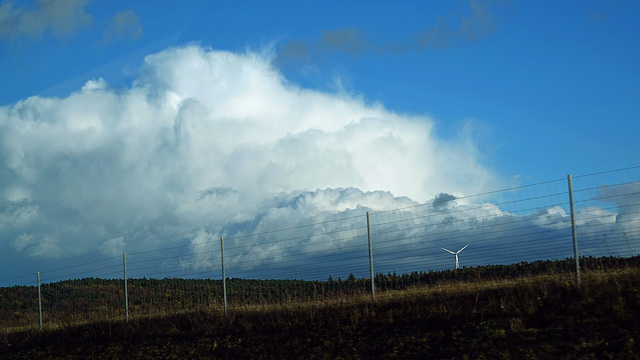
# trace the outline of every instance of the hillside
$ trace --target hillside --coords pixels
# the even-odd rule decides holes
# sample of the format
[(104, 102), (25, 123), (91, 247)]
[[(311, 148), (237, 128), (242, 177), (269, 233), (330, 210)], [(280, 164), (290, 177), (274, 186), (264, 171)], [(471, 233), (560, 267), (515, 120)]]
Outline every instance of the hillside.
[(134, 317), (130, 322), (106, 321), (82, 325), (60, 326), (56, 329), (17, 331), (0, 333), (0, 359), (36, 358), (65, 358), (74, 359), (97, 358), (179, 359), (192, 358), (272, 358), (355, 359), (360, 358), (509, 359), (513, 358), (614, 359), (636, 359), (640, 351), (640, 277), (640, 269), (636, 265), (616, 268), (584, 270), (581, 287), (577, 286), (571, 273), (548, 271), (533, 275), (488, 279), (461, 277), (462, 271), (450, 273), (458, 279), (441, 279), (429, 285), (405, 285), (404, 289), (380, 291), (375, 302), (364, 292), (306, 301), (296, 300), (271, 304), (236, 304), (225, 318), (219, 308), (176, 311), (166, 315)]

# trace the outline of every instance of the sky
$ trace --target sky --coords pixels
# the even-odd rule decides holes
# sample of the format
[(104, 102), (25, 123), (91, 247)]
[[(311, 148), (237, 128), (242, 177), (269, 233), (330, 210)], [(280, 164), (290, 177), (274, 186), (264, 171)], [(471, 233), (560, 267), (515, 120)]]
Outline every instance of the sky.
[[(0, 169), (0, 274), (0, 279), (101, 257), (186, 244), (185, 251), (196, 257), (201, 241), (311, 223), (367, 211), (386, 211), (436, 200), (444, 194), (454, 199), (497, 190), (638, 165), (640, 119), (640, 4), (630, 1), (570, 1), (554, 3), (532, 1), (368, 2), (219, 1), (151, 2), (42, 0), (0, 2)], [(548, 208), (527, 221), (539, 225), (553, 213), (565, 224), (566, 209)], [(609, 207), (601, 220), (613, 228), (617, 217), (637, 216)], [(490, 208), (493, 215), (507, 210)]]

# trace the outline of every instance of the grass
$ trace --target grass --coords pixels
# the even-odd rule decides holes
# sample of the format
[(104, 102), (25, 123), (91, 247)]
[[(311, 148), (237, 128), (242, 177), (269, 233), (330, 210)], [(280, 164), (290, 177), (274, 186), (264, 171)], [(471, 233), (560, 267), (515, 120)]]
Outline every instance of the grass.
[(607, 271), (591, 271), (583, 273), (581, 286), (576, 285), (571, 274), (546, 274), (501, 280), (465, 281), (446, 281), (435, 284), (379, 293), (374, 303), (367, 293), (319, 301), (295, 301), (283, 304), (231, 307), (227, 318), (219, 308), (183, 312), (160, 316), (134, 318), (129, 323), (108, 321), (49, 329), (43, 332), (32, 330), (0, 333), (0, 359), (85, 359), (89, 358), (174, 359), (200, 358), (213, 359), (358, 359), (387, 358), (412, 359), (638, 359), (640, 351), (640, 269), (634, 267)]

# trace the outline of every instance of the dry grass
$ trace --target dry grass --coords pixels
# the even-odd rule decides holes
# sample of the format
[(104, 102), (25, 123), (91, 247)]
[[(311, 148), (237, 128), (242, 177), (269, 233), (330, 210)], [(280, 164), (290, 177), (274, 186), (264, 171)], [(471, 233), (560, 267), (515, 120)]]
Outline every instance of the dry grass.
[(105, 322), (48, 330), (42, 333), (33, 330), (0, 334), (0, 358), (138, 358), (142, 359), (181, 358), (300, 358), (316, 359), (363, 358), (496, 358), (634, 359), (640, 351), (640, 327), (636, 322), (640, 315), (640, 268), (624, 268), (610, 271), (585, 271), (582, 276), (582, 286), (577, 286), (573, 274), (558, 273), (507, 279), (441, 282), (431, 286), (417, 286), (402, 290), (378, 292), (375, 303), (367, 293), (313, 301), (290, 301), (278, 304), (231, 305), (226, 319), (221, 307), (217, 307), (132, 318), (130, 322)]

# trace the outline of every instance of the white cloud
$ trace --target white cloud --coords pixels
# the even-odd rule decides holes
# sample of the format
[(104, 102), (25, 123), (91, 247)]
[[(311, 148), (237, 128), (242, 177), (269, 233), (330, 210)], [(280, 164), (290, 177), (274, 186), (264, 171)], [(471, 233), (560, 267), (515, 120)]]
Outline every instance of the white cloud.
[[(588, 216), (595, 221), (603, 221), (597, 216), (603, 213), (607, 213), (604, 223), (612, 225), (612, 229), (616, 234), (615, 236), (621, 237), (627, 239), (631, 239), (637, 238), (640, 231), (640, 182), (636, 181), (614, 186), (603, 186), (600, 190), (600, 195), (595, 199), (615, 204), (616, 208), (616, 213), (595, 209), (591, 209)], [(633, 250), (640, 253), (640, 248), (636, 245)], [(629, 246), (629, 240), (625, 243)]]
[(19, 251), (25, 251), (30, 255), (35, 257), (50, 258), (55, 258), (64, 255), (64, 252), (60, 246), (59, 240), (56, 236), (46, 235), (39, 235), (27, 233), (23, 233), (12, 242), (12, 246)]
[(2, 210), (0, 213), (0, 230), (11, 227), (19, 228), (24, 226), (35, 220), (38, 216), (39, 210), (38, 206), (33, 205), (26, 201), (12, 201), (0, 201), (0, 207)]
[(556, 205), (550, 208), (543, 208), (539, 209), (536, 213), (531, 215), (532, 220), (537, 226), (558, 229), (566, 229), (570, 227), (569, 216), (561, 206)]
[(96, 80), (90, 80), (85, 83), (86, 84), (81, 87), (81, 91), (85, 92), (89, 92), (95, 90), (100, 90), (104, 89), (108, 86), (106, 82), (103, 78), (100, 78)]
[(106, 255), (113, 256), (119, 255), (123, 253), (125, 245), (124, 239), (121, 235), (120, 237), (113, 238), (111, 239), (105, 240), (99, 248), (100, 252)]
[[(365, 276), (368, 262), (367, 243), (366, 212), (371, 211), (371, 226), (376, 271), (384, 273), (446, 268), (450, 266), (450, 258), (442, 256), (440, 247), (459, 248), (470, 243), (469, 251), (465, 253), (465, 265), (477, 265), (507, 263), (543, 259), (563, 259), (573, 255), (570, 215), (559, 205), (544, 206), (530, 213), (516, 214), (503, 211), (494, 204), (456, 198), (449, 194), (440, 194), (423, 204), (382, 191), (366, 192), (353, 188), (307, 191), (296, 194), (283, 194), (274, 203), (244, 222), (230, 222), (223, 227), (210, 232), (202, 231), (192, 238), (190, 253), (185, 255), (180, 266), (217, 271), (220, 266), (219, 237), (224, 236), (227, 273), (233, 276), (302, 277), (322, 278), (330, 274), (342, 276), (359, 269), (360, 276)], [(616, 235), (612, 230), (615, 213), (591, 206), (579, 209), (576, 215), (581, 254), (599, 256), (611, 254), (634, 254), (627, 244), (617, 244), (609, 238), (602, 239), (603, 234)]]
[(214, 257), (216, 261), (221, 256), (212, 256), (212, 251), (219, 249), (219, 245), (215, 240), (220, 238), (216, 234), (212, 234), (202, 229), (201, 229), (191, 235), (190, 241), (191, 249), (194, 255), (194, 260), (186, 263), (182, 263), (182, 268), (191, 269), (201, 269), (212, 268), (214, 265)]
[[(219, 269), (219, 237), (228, 238), (228, 264), (238, 277), (253, 267), (269, 268), (277, 258), (293, 267), (312, 269), (316, 257), (366, 256), (366, 211), (371, 211), (379, 270), (395, 268), (408, 270), (423, 269), (444, 260), (432, 251), (472, 243), (464, 257), (482, 264), (549, 256), (562, 258), (570, 255), (570, 220), (565, 206), (556, 203), (535, 205), (524, 214), (509, 213), (519, 205), (511, 201), (502, 207), (479, 198), (463, 198), (499, 186), (489, 169), (483, 165), (476, 135), (465, 126), (455, 139), (435, 138), (433, 118), (401, 115), (347, 93), (324, 93), (291, 86), (271, 64), (269, 56), (257, 53), (236, 54), (190, 46), (173, 48), (148, 56), (138, 78), (128, 88), (114, 89), (101, 78), (88, 81), (81, 89), (61, 99), (32, 97), (0, 110), (0, 240), (18, 253), (41, 258), (90, 254), (119, 255), (183, 244), (173, 269)], [(628, 236), (638, 225), (637, 199), (627, 195), (640, 193), (633, 182), (625, 187), (602, 188), (600, 200), (615, 203), (616, 211), (591, 206), (579, 209), (576, 217), (586, 252), (597, 248), (603, 233), (616, 237)], [(610, 253), (634, 251), (625, 242)], [(166, 260), (160, 266), (169, 270), (172, 261)], [(517, 191), (502, 195), (511, 199)]]
[[(427, 117), (410, 117), (393, 113), (379, 104), (368, 104), (358, 96), (311, 91), (290, 85), (271, 64), (269, 56), (257, 53), (236, 54), (192, 45), (173, 48), (149, 56), (130, 88), (114, 89), (102, 79), (88, 81), (81, 89), (62, 99), (31, 97), (11, 106), (0, 107), (0, 172), (4, 174), (0, 192), (7, 200), (15, 200), (16, 189), (39, 211), (30, 231), (37, 240), (53, 235), (61, 252), (134, 250), (154, 248), (189, 237), (201, 229), (220, 229), (231, 223), (249, 221), (262, 212), (275, 217), (278, 199), (304, 193), (300, 208), (311, 214), (344, 212), (362, 205), (372, 209), (389, 208), (413, 201), (424, 201), (443, 191), (457, 195), (478, 193), (495, 183), (491, 171), (478, 160), (482, 156), (466, 131), (454, 139), (437, 139), (432, 132), (434, 120)], [(340, 188), (355, 189), (336, 192), (319, 190)], [(7, 234), (0, 233), (0, 241), (7, 241)], [(28, 247), (16, 245), (18, 251)]]

